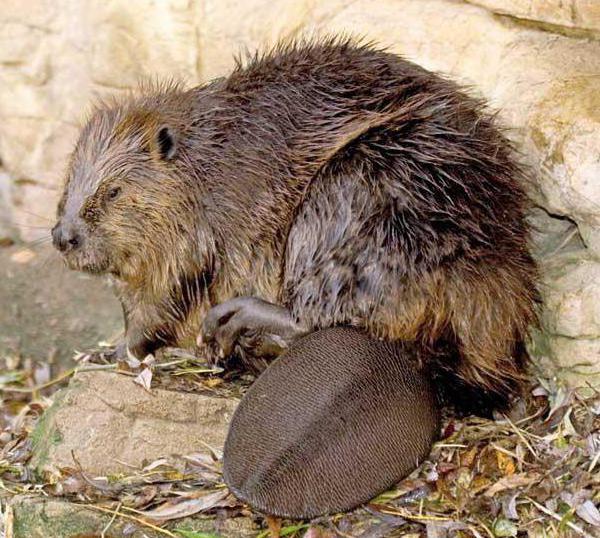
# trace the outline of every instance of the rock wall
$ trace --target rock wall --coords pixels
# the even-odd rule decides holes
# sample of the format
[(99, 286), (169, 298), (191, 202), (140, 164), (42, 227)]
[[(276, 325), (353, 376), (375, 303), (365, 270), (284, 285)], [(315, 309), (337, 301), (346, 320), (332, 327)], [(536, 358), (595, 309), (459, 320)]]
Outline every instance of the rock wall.
[(253, 0), (241, 2), (230, 0), (114, 0), (102, 3), (73, 0), (4, 0), (0, 18), (0, 160), (0, 235), (16, 233), (29, 240), (45, 232), (53, 213), (64, 164), (86, 110), (94, 96), (126, 91), (145, 76), (178, 77), (191, 84), (225, 74), (233, 64), (233, 54), (266, 46), (281, 38), (341, 31), (375, 40), (412, 60), (465, 82), (497, 108), (534, 177), (531, 192), (539, 208), (531, 217), (537, 229), (535, 248), (544, 268), (542, 332), (536, 333), (533, 349), (540, 360), (561, 368), (567, 380), (600, 383), (600, 325), (600, 80), (600, 3), (596, 0)]

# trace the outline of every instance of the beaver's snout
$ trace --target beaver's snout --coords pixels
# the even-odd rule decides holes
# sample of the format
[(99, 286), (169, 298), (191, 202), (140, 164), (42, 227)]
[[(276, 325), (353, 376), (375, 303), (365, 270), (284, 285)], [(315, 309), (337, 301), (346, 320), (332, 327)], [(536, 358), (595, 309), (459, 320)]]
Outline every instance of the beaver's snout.
[(75, 221), (66, 221), (61, 218), (51, 231), (53, 244), (61, 253), (65, 253), (79, 249), (83, 243), (83, 234), (81, 229)]

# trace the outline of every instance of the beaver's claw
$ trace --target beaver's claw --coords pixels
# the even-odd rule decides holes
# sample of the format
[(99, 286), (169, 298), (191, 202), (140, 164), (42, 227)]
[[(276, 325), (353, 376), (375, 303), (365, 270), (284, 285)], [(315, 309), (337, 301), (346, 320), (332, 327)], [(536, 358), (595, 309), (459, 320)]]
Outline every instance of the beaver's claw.
[(308, 332), (305, 328), (294, 320), (288, 310), (281, 306), (253, 297), (239, 297), (220, 304), (210, 309), (203, 323), (202, 330), (202, 339), (205, 344), (213, 344), (219, 347), (219, 354), (223, 357), (230, 355), (239, 347), (239, 351), (257, 357), (277, 357), (292, 341)]

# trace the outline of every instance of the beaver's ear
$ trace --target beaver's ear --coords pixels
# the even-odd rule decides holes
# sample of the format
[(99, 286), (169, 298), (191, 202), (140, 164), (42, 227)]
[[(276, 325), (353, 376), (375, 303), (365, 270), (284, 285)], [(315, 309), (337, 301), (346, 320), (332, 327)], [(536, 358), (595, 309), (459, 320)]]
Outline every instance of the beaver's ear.
[(173, 158), (177, 151), (176, 137), (173, 131), (167, 126), (162, 126), (158, 131), (156, 135), (156, 144), (160, 158), (163, 160), (169, 160)]

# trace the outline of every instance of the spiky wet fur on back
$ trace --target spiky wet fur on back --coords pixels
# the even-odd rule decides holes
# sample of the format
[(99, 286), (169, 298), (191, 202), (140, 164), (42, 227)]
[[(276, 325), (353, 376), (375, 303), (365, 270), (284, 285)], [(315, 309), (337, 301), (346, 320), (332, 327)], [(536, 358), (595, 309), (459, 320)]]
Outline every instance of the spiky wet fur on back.
[[(106, 269), (117, 275), (131, 342), (143, 342), (145, 350), (167, 343), (181, 343), (196, 333), (204, 309), (236, 295), (255, 295), (287, 305), (297, 317), (314, 328), (351, 324), (380, 337), (420, 341), (426, 357), (457, 372), (467, 383), (505, 396), (519, 379), (521, 346), (534, 315), (536, 269), (529, 253), (522, 175), (508, 144), (480, 102), (466, 95), (454, 84), (390, 54), (351, 41), (329, 40), (283, 45), (236, 68), (230, 76), (188, 91), (170, 87), (99, 108), (83, 132), (73, 159), (64, 205), (83, 176), (76, 171), (94, 169), (97, 186), (83, 190), (82, 205), (91, 204), (114, 174), (115, 162), (123, 163), (121, 173), (151, 193), (124, 207), (117, 217), (110, 209), (97, 218), (113, 253)], [(158, 128), (166, 124), (174, 132), (178, 150), (172, 160), (162, 163), (151, 146)], [(137, 162), (138, 172), (131, 172), (130, 162)], [(191, 284), (197, 292), (182, 293)]]

